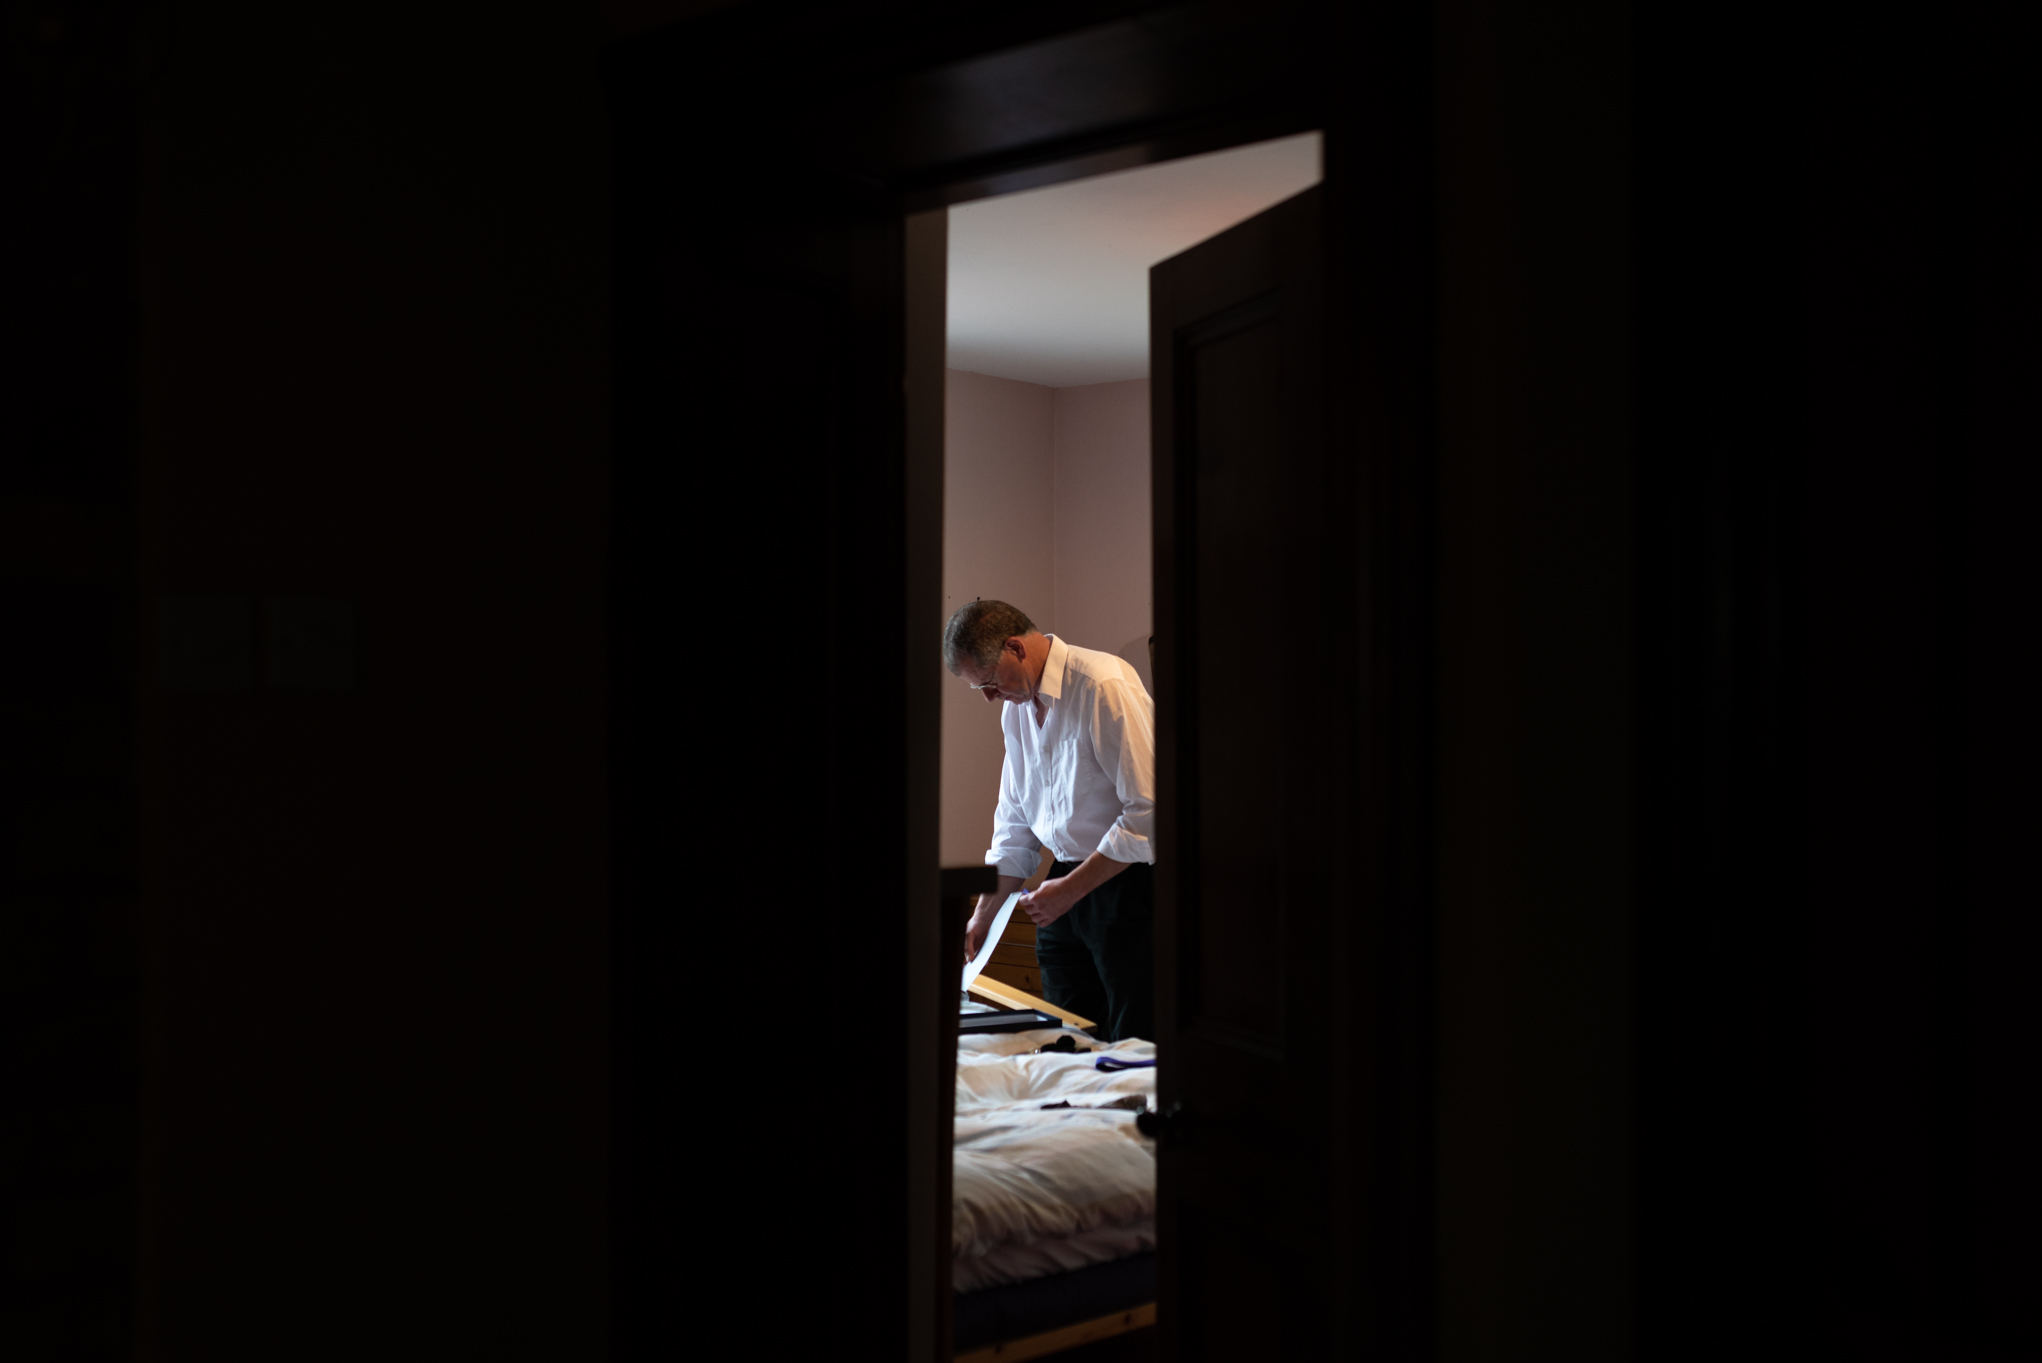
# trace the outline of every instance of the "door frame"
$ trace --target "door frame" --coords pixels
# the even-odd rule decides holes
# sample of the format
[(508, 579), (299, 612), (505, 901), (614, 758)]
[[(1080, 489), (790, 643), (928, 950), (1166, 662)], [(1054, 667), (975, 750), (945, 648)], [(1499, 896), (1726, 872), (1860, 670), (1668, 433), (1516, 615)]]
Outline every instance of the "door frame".
[[(619, 289), (646, 278), (645, 206), (676, 175), (670, 163), (709, 115), (729, 137), (707, 164), (706, 193), (855, 193), (892, 199), (900, 215), (1317, 128), (1325, 134), (1329, 251), (1327, 296), (1375, 323), (1328, 363), (1354, 376), (1353, 402), (1335, 415), (1329, 441), (1355, 452), (1354, 619), (1334, 622), (1313, 674), (1347, 678), (1360, 826), (1345, 858), (1361, 913), (1331, 950), (1354, 962), (1351, 992), (1333, 1004), (1346, 1083), (1330, 1095), (1330, 1121), (1357, 1135), (1351, 1185), (1335, 1191), (1357, 1228), (1336, 1270), (1355, 1329), (1339, 1351), (1414, 1360), (1432, 1353), (1432, 1274), (1431, 635), (1434, 302), (1430, 11), (1411, 2), (1369, 9), (1308, 0), (1292, 4), (1000, 4), (957, 15), (908, 15), (878, 3), (814, 6), (788, 15), (742, 6), (618, 44), (605, 58), (618, 141)], [(941, 599), (941, 464), (905, 463), (906, 634), (920, 630), (917, 604)], [(947, 1126), (939, 1037), (913, 1023), (928, 1002), (914, 986), (905, 998), (874, 1001), (930, 1052), (905, 1067), (909, 1128)], [(891, 948), (917, 960), (916, 933), (940, 941), (940, 896), (933, 859), (901, 869), (913, 907)], [(947, 1297), (947, 1279), (907, 1293), (917, 1354), (947, 1359)], [(903, 735), (912, 809), (926, 808), (933, 848), (936, 709), (930, 706), (924, 731)], [(619, 1128), (629, 1128), (648, 1076), (642, 1054), (617, 1064)], [(635, 333), (620, 325), (620, 407), (645, 399), (633, 380)], [(643, 994), (614, 1029), (621, 1039), (665, 1026)], [(625, 779), (612, 788), (621, 830), (647, 794)], [(630, 905), (618, 900), (616, 953), (641, 950)], [(620, 1262), (619, 1295), (653, 1291)], [(622, 600), (616, 633), (655, 604)], [(627, 1261), (643, 1245), (620, 1228), (616, 1252)], [(620, 1154), (620, 1187), (640, 1155)], [(619, 844), (625, 886), (634, 849)]]

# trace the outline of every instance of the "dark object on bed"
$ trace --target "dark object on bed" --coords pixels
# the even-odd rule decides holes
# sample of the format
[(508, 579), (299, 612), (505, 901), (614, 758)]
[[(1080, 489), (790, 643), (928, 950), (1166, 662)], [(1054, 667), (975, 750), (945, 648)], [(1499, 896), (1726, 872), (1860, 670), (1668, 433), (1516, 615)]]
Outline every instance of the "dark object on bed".
[(1151, 1252), (1016, 1284), (957, 1294), (954, 1299), (953, 1347), (958, 1352), (1003, 1341), (1035, 1335), (1153, 1302), (1156, 1294), (1156, 1256)]
[(1096, 1048), (1079, 1045), (1075, 1038), (1066, 1033), (1058, 1037), (1055, 1041), (1036, 1048), (1034, 1054), (1053, 1053), (1088, 1053)]
[(959, 1019), (959, 1035), (964, 1036), (1017, 1031), (1060, 1028), (1065, 1025), (1063, 1019), (1034, 1009), (1000, 1009), (995, 1011), (961, 1013)]

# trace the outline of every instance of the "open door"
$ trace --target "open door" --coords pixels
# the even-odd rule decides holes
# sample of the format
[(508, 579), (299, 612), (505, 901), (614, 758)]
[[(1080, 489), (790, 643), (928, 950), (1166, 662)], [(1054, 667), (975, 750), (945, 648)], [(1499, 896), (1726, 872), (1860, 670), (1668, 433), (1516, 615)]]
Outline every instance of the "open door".
[(1322, 184), (1152, 269), (1151, 320), (1158, 769), (1158, 910), (1159, 1176), (1159, 1322), (1166, 1359), (1420, 1357), (1429, 1349), (1428, 990), (1422, 744), (1424, 647), (1412, 540), (1422, 496), (1409, 477), (1417, 401), (1400, 369), (1388, 292), (1361, 287), (1326, 248), (1340, 201)]
[(1153, 449), (1159, 792), (1158, 960), (1160, 1317), (1170, 1359), (1281, 1358), (1326, 1335), (1323, 1306), (1331, 1142), (1315, 1091), (1327, 1081), (1325, 907), (1339, 858), (1319, 790), (1337, 753), (1339, 718), (1319, 703), (1329, 576), (1324, 440), (1322, 191), (1314, 187), (1151, 270)]

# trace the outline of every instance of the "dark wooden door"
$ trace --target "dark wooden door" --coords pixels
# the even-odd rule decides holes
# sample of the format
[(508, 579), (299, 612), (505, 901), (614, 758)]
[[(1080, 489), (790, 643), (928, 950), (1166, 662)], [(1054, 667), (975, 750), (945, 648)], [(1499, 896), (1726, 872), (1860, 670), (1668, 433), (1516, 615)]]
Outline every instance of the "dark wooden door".
[(1166, 1356), (1184, 1360), (1292, 1356), (1320, 1347), (1327, 1330), (1328, 1199), (1336, 1144), (1319, 1091), (1329, 1076), (1326, 914), (1336, 859), (1325, 855), (1342, 802), (1323, 790), (1347, 730), (1342, 705), (1318, 690), (1328, 654), (1314, 647), (1350, 536), (1331, 524), (1325, 420), (1323, 193), (1314, 188), (1154, 268), (1151, 279), (1159, 770), (1160, 1223)]

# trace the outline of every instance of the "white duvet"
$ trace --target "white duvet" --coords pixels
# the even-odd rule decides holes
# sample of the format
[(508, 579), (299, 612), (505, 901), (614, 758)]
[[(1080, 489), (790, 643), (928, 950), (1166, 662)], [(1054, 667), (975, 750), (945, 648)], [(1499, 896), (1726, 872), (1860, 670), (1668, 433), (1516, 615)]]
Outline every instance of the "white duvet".
[[(1077, 1032), (1064, 1029), (1000, 1034), (960, 1040), (954, 1140), (953, 1284), (958, 1291), (1015, 1282), (1154, 1249), (1155, 1164), (1152, 1144), (1135, 1129), (1136, 1108), (1107, 1106), (1120, 1101), (1153, 1102), (1155, 1069), (1101, 1072), (1095, 1063), (1100, 1053), (1136, 1060), (1155, 1058), (1154, 1043), (1130, 1039), (1104, 1048)], [(1078, 1054), (1030, 1054), (1063, 1034), (1094, 1050)]]

